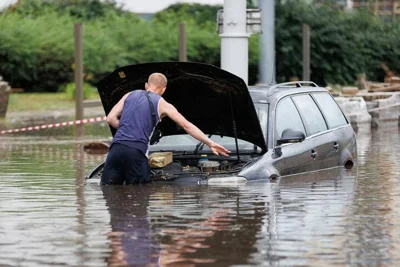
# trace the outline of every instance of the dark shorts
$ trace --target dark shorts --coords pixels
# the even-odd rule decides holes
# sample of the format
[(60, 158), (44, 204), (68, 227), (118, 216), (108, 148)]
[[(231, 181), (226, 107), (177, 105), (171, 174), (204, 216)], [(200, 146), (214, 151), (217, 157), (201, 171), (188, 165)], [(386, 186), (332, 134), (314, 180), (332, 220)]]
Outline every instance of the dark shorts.
[(126, 145), (115, 143), (111, 147), (107, 156), (104, 167), (101, 180), (101, 185), (121, 184), (125, 184), (129, 185), (132, 184), (145, 183), (149, 182), (150, 176), (150, 168), (148, 163), (148, 159), (140, 150)]

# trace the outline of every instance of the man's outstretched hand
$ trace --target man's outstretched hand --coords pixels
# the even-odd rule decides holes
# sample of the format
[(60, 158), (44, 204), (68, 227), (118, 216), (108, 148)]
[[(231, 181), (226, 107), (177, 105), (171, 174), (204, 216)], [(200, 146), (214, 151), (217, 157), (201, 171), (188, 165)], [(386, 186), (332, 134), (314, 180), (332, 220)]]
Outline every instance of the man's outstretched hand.
[(223, 146), (213, 142), (209, 146), (212, 152), (216, 155), (222, 155), (228, 157), (229, 155), (227, 154), (232, 152), (228, 150), (224, 147)]

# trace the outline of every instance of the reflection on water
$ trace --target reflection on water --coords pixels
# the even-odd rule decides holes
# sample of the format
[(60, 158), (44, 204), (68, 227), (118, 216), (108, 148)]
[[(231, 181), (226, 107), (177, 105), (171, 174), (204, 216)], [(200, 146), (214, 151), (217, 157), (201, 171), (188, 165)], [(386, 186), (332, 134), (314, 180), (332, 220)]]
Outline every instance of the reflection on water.
[(209, 266), (253, 265), (258, 266), (307, 266), (346, 265), (395, 266), (400, 263), (400, 225), (399, 154), (400, 148), (398, 124), (388, 124), (372, 132), (368, 127), (358, 129), (358, 168), (348, 171), (338, 168), (312, 174), (285, 177), (275, 182), (259, 182), (238, 186), (225, 187), (158, 184), (128, 187), (124, 186), (100, 187), (95, 183), (85, 183), (84, 177), (91, 168), (104, 160), (105, 155), (87, 154), (82, 150), (86, 139), (100, 139), (97, 135), (88, 135), (85, 128), (85, 138), (52, 138), (34, 135), (28, 137), (14, 136), (0, 139), (0, 249), (0, 266), (52, 266), (57, 265), (78, 266)]

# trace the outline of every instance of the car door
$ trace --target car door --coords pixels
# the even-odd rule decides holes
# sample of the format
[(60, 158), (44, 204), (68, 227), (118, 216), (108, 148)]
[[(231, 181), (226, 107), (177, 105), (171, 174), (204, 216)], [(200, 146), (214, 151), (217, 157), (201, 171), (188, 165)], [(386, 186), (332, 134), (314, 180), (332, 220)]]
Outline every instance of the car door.
[(305, 141), (311, 142), (312, 144), (311, 148), (308, 152), (310, 157), (312, 160), (312, 170), (317, 170), (327, 168), (332, 166), (329, 161), (330, 160), (329, 155), (332, 147), (333, 139), (334, 135), (328, 132), (328, 127), (326, 122), (319, 108), (310, 94), (301, 94), (295, 95), (292, 98), (299, 112), (303, 122), (305, 126), (306, 133), (306, 137)]
[(277, 104), (275, 114), (274, 145), (275, 155), (278, 155), (273, 164), (279, 172), (281, 176), (304, 172), (312, 171), (314, 168), (313, 163), (313, 159), (309, 153), (314, 149), (313, 142), (307, 139), (299, 143), (295, 143), (283, 144), (279, 146), (277, 144), (277, 140), (281, 138), (282, 132), (286, 129), (291, 129), (300, 131), (306, 134), (306, 131), (302, 120), (295, 105), (290, 96), (288, 96), (280, 100)]
[(346, 138), (348, 131), (341, 126), (348, 125), (348, 122), (344, 115), (333, 98), (329, 93), (325, 92), (317, 92), (312, 94), (313, 99), (314, 99), (321, 111), (324, 117), (329, 129), (329, 133), (325, 136), (328, 140), (330, 142), (326, 157), (326, 162), (324, 165), (325, 168), (337, 166), (341, 163), (340, 162), (341, 155), (343, 150), (347, 145), (342, 142), (349, 138)]

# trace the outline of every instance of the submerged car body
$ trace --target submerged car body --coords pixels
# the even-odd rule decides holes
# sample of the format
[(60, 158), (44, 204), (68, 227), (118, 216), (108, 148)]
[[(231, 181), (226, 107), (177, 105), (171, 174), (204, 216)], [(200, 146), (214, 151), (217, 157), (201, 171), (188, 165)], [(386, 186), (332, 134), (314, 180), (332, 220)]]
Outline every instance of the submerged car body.
[[(149, 75), (154, 72), (164, 73), (168, 79), (167, 90), (163, 96), (166, 101), (174, 105), (181, 114), (198, 127), (214, 141), (223, 145), (231, 151), (230, 157), (214, 156), (208, 148), (187, 134), (170, 119), (166, 118), (157, 125), (162, 135), (151, 138), (157, 142), (149, 147), (150, 152), (173, 152), (173, 162), (162, 168), (152, 168), (151, 180), (156, 181), (205, 183), (236, 182), (276, 178), (281, 176), (312, 171), (340, 166), (351, 168), (356, 160), (356, 140), (353, 128), (333, 98), (325, 88), (319, 87), (311, 82), (300, 82), (286, 83), (269, 86), (258, 86), (248, 88), (242, 79), (224, 70), (207, 64), (180, 62), (164, 62), (133, 65), (119, 68), (99, 82), (98, 89), (106, 115), (123, 95), (133, 90), (142, 89)], [(102, 171), (103, 163), (89, 173), (88, 178), (100, 177)], [(116, 130), (111, 128), (112, 136)]]

